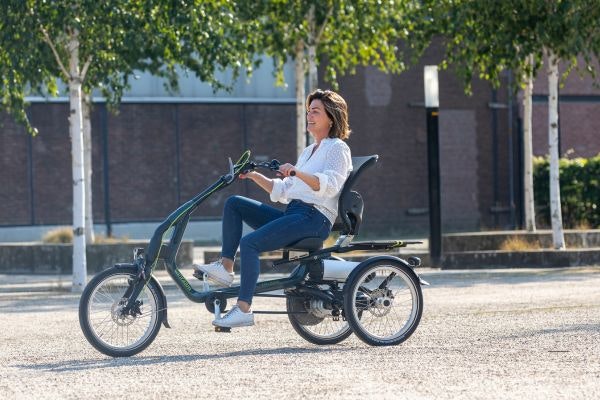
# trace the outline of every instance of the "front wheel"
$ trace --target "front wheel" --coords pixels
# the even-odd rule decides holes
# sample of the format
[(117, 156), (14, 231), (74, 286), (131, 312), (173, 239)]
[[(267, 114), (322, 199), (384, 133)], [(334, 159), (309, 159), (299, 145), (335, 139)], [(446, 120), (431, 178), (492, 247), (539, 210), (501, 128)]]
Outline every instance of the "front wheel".
[(423, 297), (418, 279), (410, 268), (399, 261), (391, 259), (384, 259), (368, 263), (354, 271), (345, 285), (344, 298), (344, 310), (350, 326), (356, 335), (366, 343), (377, 346), (396, 345), (408, 339), (418, 326), (422, 314), (423, 304)]
[(122, 311), (127, 302), (127, 293), (131, 292), (136, 277), (136, 268), (130, 267), (116, 267), (104, 271), (95, 276), (86, 287), (80, 299), (79, 312), (79, 319), (81, 328), (87, 340), (99, 351), (111, 357), (127, 357), (139, 353), (152, 343), (159, 331), (163, 320), (165, 311), (160, 289), (154, 281), (150, 280), (142, 290), (136, 301), (135, 305), (130, 312), (126, 313)]

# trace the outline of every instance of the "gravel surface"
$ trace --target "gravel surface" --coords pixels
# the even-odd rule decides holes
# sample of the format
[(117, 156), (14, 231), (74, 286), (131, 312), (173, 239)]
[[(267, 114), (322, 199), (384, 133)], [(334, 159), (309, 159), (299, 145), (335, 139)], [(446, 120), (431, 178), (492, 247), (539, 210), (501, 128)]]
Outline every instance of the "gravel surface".
[[(13, 291), (5, 284), (0, 292), (0, 399), (59, 399), (79, 398), (94, 399), (224, 398), (243, 399), (283, 398), (356, 399), (595, 399), (600, 398), (600, 267), (542, 270), (422, 271), (421, 275), (433, 285), (424, 289), (425, 307), (421, 323), (413, 336), (401, 345), (393, 347), (370, 347), (353, 336), (341, 344), (321, 347), (306, 342), (295, 333), (284, 315), (257, 315), (255, 327), (234, 329), (232, 333), (215, 333), (210, 325), (211, 317), (203, 305), (190, 302), (171, 286), (167, 286), (171, 329), (162, 328), (154, 343), (142, 353), (128, 359), (113, 359), (100, 354), (89, 345), (80, 331), (77, 314), (78, 295), (61, 290), (44, 291), (45, 285)], [(282, 299), (256, 299), (255, 309), (285, 309)]]

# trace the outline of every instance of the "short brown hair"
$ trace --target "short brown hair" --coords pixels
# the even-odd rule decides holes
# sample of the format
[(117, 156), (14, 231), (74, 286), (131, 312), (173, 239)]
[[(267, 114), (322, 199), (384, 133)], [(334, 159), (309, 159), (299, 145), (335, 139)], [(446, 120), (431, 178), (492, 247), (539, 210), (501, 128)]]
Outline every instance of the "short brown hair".
[(337, 93), (335, 91), (318, 89), (308, 95), (306, 103), (307, 112), (312, 101), (318, 99), (323, 103), (327, 116), (331, 119), (333, 123), (328, 135), (331, 138), (338, 138), (345, 140), (348, 138), (351, 132), (348, 120), (348, 109), (345, 100)]

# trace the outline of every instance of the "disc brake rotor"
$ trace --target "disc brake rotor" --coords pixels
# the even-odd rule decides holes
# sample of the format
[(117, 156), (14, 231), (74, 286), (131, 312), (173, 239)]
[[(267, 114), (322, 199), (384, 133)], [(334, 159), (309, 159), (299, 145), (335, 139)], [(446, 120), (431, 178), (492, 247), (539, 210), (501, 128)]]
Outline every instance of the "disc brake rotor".
[[(120, 326), (127, 326), (133, 324), (137, 318), (136, 315), (124, 314), (122, 311), (126, 304), (126, 300), (123, 299), (116, 302), (112, 305), (111, 310), (111, 315), (113, 322)], [(136, 304), (136, 308), (140, 308), (137, 306)]]

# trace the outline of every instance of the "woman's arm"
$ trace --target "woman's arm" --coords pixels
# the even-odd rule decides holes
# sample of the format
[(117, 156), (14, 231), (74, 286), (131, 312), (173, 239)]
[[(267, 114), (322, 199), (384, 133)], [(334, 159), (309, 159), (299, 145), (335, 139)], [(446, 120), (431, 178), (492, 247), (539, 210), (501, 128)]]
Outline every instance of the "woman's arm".
[(270, 194), (272, 191), (274, 185), (272, 180), (259, 173), (255, 171), (251, 171), (246, 174), (240, 174), (240, 178), (245, 179), (249, 179), (253, 181), (265, 191)]
[(317, 176), (310, 174), (305, 173), (301, 171), (296, 170), (295, 176), (297, 177), (306, 183), (311, 189), (315, 191), (319, 191), (320, 189), (320, 182)]
[(352, 166), (351, 155), (349, 147), (345, 143), (341, 142), (329, 149), (326, 155), (326, 160), (322, 171), (311, 174), (298, 170), (292, 165), (288, 163), (281, 165), (278, 172), (285, 177), (289, 177), (293, 171), (297, 177), (305, 183), (320, 197), (334, 196), (340, 192)]
[(294, 176), (295, 176), (307, 184), (312, 190), (316, 191), (320, 191), (320, 182), (318, 177), (314, 175), (303, 172), (297, 169), (292, 165), (287, 163), (280, 166), (279, 171), (280, 174), (285, 177), (289, 177), (292, 171), (296, 172)]

